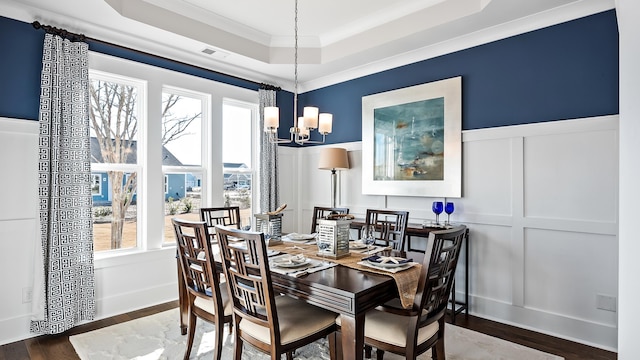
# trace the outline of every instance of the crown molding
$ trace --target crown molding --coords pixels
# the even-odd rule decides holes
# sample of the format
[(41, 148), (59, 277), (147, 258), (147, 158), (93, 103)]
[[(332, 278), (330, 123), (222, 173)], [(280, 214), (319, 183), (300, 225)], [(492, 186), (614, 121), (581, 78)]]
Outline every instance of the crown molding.
[(446, 41), (400, 54), (377, 61), (355, 67), (326, 76), (307, 81), (299, 84), (299, 92), (302, 93), (380, 72), (462, 50), (536, 30), (595, 14), (615, 8), (615, 0), (583, 0), (529, 16), (479, 31), (471, 33)]

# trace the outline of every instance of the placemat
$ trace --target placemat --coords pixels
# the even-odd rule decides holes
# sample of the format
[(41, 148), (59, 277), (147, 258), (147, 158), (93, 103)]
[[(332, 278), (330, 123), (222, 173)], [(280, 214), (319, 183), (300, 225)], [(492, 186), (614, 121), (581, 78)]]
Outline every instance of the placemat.
[[(351, 253), (350, 255), (339, 259), (327, 259), (340, 265), (363, 271), (385, 275), (393, 277), (397, 286), (399, 295), (402, 305), (406, 308), (411, 308), (416, 292), (422, 264), (419, 263), (405, 270), (394, 273), (381, 269), (377, 269), (358, 264), (364, 257), (369, 256), (359, 253)], [(294, 255), (301, 254), (309, 258), (322, 259), (318, 254), (318, 249), (317, 245), (303, 244), (293, 244), (290, 242), (269, 246), (270, 249)]]

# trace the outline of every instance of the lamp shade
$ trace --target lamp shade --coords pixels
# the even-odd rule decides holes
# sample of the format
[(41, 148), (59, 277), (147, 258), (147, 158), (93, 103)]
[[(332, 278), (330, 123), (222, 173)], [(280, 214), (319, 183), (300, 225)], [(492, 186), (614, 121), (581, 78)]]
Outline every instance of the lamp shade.
[(321, 150), (319, 164), (317, 168), (326, 170), (341, 169), (349, 169), (349, 164), (347, 150), (343, 148), (323, 148)]

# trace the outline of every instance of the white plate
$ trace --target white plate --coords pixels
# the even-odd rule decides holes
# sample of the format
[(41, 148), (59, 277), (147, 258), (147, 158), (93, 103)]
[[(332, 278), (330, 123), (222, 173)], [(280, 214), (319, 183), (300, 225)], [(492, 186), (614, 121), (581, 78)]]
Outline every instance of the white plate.
[(274, 260), (273, 263), (274, 266), (284, 268), (296, 268), (304, 266), (310, 263), (311, 261), (310, 259), (306, 258), (304, 261), (300, 262), (292, 262), (287, 259), (282, 259)]
[(391, 262), (383, 263), (366, 260), (364, 260), (368, 263), (374, 266), (376, 266), (384, 268), (395, 268), (405, 266), (410, 264), (410, 262), (406, 262), (395, 264), (397, 263)]
[(367, 245), (359, 241), (353, 241), (349, 242), (349, 249), (356, 250), (364, 249), (367, 248)]
[(310, 240), (315, 238), (315, 234), (302, 234), (292, 233), (285, 236), (287, 237), (287, 238), (294, 241), (303, 241)]

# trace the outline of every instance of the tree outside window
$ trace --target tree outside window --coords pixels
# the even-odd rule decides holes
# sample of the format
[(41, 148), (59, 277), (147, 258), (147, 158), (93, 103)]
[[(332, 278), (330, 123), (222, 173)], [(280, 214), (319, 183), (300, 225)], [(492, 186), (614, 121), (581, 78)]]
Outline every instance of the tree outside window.
[[(91, 74), (90, 91), (90, 110), (92, 170), (95, 174), (95, 182), (103, 176), (107, 178), (108, 191), (101, 191), (97, 188), (92, 188), (94, 204), (94, 247), (96, 251), (137, 247), (138, 199), (138, 175), (142, 170), (142, 159), (144, 155), (144, 145), (140, 143), (142, 125), (141, 120), (146, 105), (143, 94), (144, 86), (135, 80), (95, 72)], [(175, 93), (163, 97), (162, 147), (166, 147), (189, 137), (194, 122), (200, 124), (201, 110), (185, 115), (180, 110), (186, 98)], [(200, 138), (194, 146), (200, 148)]]

